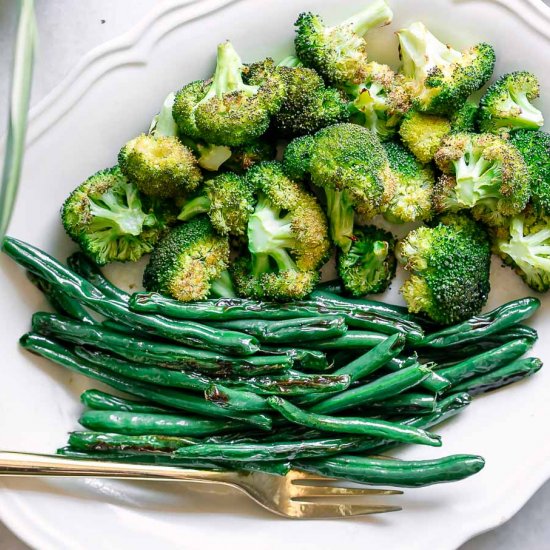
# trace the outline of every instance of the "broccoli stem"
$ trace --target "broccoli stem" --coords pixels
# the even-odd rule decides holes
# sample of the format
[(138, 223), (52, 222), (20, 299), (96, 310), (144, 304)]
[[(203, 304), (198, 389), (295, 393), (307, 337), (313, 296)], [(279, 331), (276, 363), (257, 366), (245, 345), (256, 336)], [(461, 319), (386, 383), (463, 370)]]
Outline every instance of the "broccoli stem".
[(325, 188), (327, 201), (327, 214), (329, 219), (331, 236), (334, 243), (341, 248), (344, 252), (348, 252), (352, 244), (353, 238), (354, 216), (353, 206), (346, 192), (329, 189)]
[(172, 137), (178, 135), (178, 129), (172, 114), (172, 110), (175, 98), (175, 93), (171, 92), (166, 98), (159, 113), (153, 118), (149, 131), (149, 134), (153, 136), (161, 136)]
[(212, 297), (229, 298), (236, 298), (237, 296), (233, 284), (233, 282), (228, 271), (224, 270), (221, 274), (218, 279), (214, 280), (211, 284), (211, 288), (210, 292)]
[[(96, 203), (92, 198), (89, 205), (90, 213), (93, 218), (93, 230), (109, 229), (114, 230), (118, 230), (118, 234), (123, 234), (136, 236), (140, 235), (148, 217), (148, 215), (143, 212), (141, 202), (135, 191), (130, 184), (125, 184), (126, 192), (126, 205), (117, 194), (116, 196), (112, 191), (108, 191), (101, 196), (101, 204)], [(116, 224), (116, 228), (112, 226)]]
[(292, 68), (303, 67), (303, 64), (301, 60), (295, 55), (289, 55), (279, 62), (277, 66), (280, 67), (285, 67)]
[(243, 81), (242, 76), (242, 70), (243, 64), (241, 59), (231, 43), (228, 41), (218, 45), (217, 54), (217, 64), (211, 87), (205, 96), (199, 103), (203, 103), (215, 97), (221, 98), (224, 94), (238, 91), (247, 95), (251, 96), (256, 94), (258, 90), (257, 86), (246, 85)]
[(204, 169), (208, 171), (218, 171), (221, 165), (228, 160), (232, 156), (232, 152), (229, 147), (220, 145), (202, 144), (197, 144), (197, 149), (200, 154), (198, 161), (199, 165)]
[(209, 212), (211, 204), (210, 198), (206, 195), (201, 195), (185, 203), (177, 219), (183, 221), (187, 221), (201, 214)]
[(393, 18), (393, 13), (384, 0), (374, 0), (363, 10), (343, 22), (341, 26), (350, 26), (356, 34), (361, 36), (367, 33), (370, 29), (389, 24)]
[(500, 162), (487, 160), (482, 156), (477, 156), (471, 152), (466, 154), (454, 163), (456, 175), (456, 195), (459, 203), (470, 208), (476, 205), (480, 200), (495, 199), (500, 198), (499, 187), (502, 175), (502, 167)]
[[(505, 110), (510, 110), (514, 112), (513, 121), (515, 127), (518, 127), (537, 130), (544, 122), (542, 112), (532, 105), (529, 100), (525, 91), (519, 91), (515, 93), (511, 89), (509, 104), (506, 105)], [(520, 107), (520, 112), (516, 114), (514, 107)]]

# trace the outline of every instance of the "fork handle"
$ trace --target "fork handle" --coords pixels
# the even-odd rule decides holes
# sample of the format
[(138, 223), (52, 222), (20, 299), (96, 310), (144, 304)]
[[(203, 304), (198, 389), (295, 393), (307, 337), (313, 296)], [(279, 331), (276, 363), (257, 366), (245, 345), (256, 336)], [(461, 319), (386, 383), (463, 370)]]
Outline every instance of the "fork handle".
[(164, 466), (133, 464), (81, 459), (70, 459), (54, 455), (0, 451), (0, 477), (90, 477), (139, 480), (175, 480), (202, 483), (220, 483), (234, 486), (238, 474), (234, 472), (223, 472), (183, 469)]

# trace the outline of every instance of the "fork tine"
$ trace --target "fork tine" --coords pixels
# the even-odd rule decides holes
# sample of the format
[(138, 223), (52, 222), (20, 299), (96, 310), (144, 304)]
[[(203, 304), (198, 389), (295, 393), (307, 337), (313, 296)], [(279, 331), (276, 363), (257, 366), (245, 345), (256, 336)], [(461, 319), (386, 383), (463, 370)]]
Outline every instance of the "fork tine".
[(294, 487), (296, 496), (291, 497), (295, 500), (301, 497), (320, 497), (343, 496), (379, 495), (399, 495), (404, 493), (398, 490), (377, 489), (371, 488), (353, 488), (341, 487), (319, 486), (306, 486), (303, 485)]
[(338, 478), (331, 478), (316, 474), (303, 471), (292, 470), (286, 475), (291, 478), (291, 482), (295, 485), (300, 485), (302, 481), (318, 481), (327, 482), (338, 481)]
[(296, 503), (299, 508), (297, 516), (305, 518), (332, 518), (356, 516), (397, 511), (403, 510), (400, 506), (377, 505), (341, 504), (329, 504), (308, 502), (306, 503)]

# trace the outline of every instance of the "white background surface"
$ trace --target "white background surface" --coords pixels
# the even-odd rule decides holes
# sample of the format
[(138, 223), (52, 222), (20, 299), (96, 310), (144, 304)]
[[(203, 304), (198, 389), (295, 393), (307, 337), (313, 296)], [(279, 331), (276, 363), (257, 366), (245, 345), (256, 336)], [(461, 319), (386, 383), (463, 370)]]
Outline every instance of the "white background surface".
[[(83, 54), (95, 46), (120, 34), (130, 28), (143, 17), (154, 4), (156, 0), (95, 0), (84, 2), (73, 2), (66, 0), (36, 0), (39, 31), (39, 44), (32, 100), (34, 104), (44, 97), (66, 74)], [(463, 546), (461, 550), (541, 550), (550, 549), (550, 483), (547, 483), (511, 521), (494, 531), (477, 537)], [(9, 71), (17, 5), (16, 0), (0, 0), (0, 133), (2, 133), (6, 117), (6, 95), (9, 88)], [(5, 550), (19, 550), (27, 547), (16, 539), (7, 529), (0, 524), (0, 549)]]

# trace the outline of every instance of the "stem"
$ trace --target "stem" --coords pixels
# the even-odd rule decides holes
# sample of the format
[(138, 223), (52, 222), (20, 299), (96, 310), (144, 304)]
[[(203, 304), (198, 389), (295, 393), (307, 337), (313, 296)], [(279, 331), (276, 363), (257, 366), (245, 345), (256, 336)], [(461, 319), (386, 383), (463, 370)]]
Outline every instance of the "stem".
[(393, 13), (384, 0), (373, 0), (368, 7), (343, 22), (341, 26), (351, 26), (356, 33), (361, 36), (365, 34), (371, 29), (389, 24), (393, 18)]
[(177, 219), (183, 221), (187, 221), (201, 214), (209, 212), (211, 204), (210, 198), (206, 195), (201, 195), (189, 201), (183, 206), (181, 211)]

